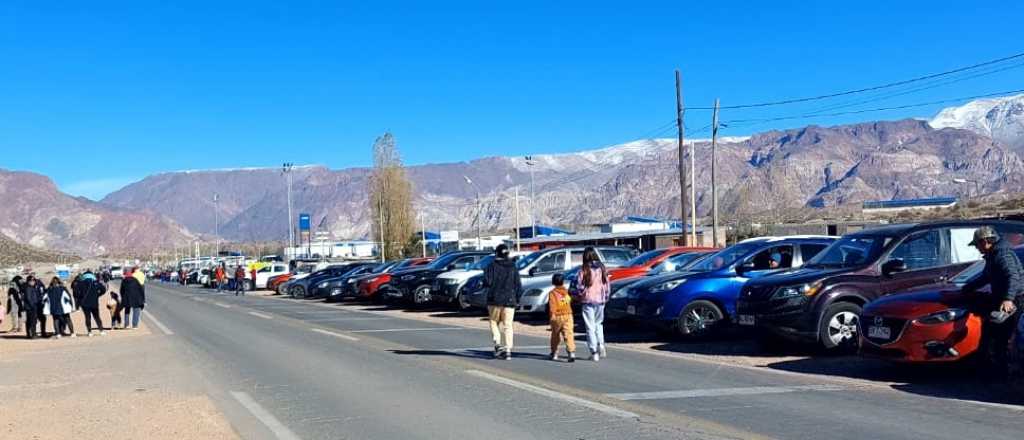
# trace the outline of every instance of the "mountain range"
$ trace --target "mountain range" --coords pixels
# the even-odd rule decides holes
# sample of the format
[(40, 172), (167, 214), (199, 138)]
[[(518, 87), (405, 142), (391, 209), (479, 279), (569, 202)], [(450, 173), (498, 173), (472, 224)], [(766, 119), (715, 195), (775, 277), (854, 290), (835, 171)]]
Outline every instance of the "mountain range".
[[(749, 137), (720, 138), (717, 151), (720, 213), (726, 218), (806, 208), (834, 207), (865, 201), (954, 195), (963, 196), (1024, 191), (1024, 94), (1005, 98), (974, 101), (963, 106), (944, 109), (932, 120), (879, 121), (828, 127), (813, 126), (759, 133)], [(568, 226), (600, 223), (630, 215), (679, 218), (676, 141), (672, 139), (647, 139), (593, 151), (533, 156), (531, 163), (519, 157), (489, 157), (465, 162), (411, 166), (406, 169), (416, 191), (415, 206), (427, 230), (475, 230), (477, 214), (484, 231), (506, 231), (515, 225), (515, 191), (519, 192), (520, 224), (528, 225), (533, 210), (539, 223)], [(15, 219), (1, 212), (2, 233), (25, 243), (52, 248), (55, 243), (72, 242), (78, 252), (106, 251), (134, 246), (186, 245), (197, 235), (213, 235), (216, 229), (226, 239), (244, 241), (278, 240), (287, 236), (287, 194), (284, 176), (278, 168), (170, 172), (152, 175), (112, 193), (98, 203), (57, 194), (51, 181), (25, 173), (0, 173), (0, 203), (20, 197), (7, 186), (44, 192), (47, 197), (31, 196)], [(369, 235), (370, 223), (366, 194), (370, 168), (332, 170), (322, 166), (304, 166), (293, 169), (293, 202), (295, 214), (310, 213), (313, 225), (339, 238), (359, 238)], [(710, 143), (706, 140), (691, 140), (695, 154), (698, 215), (704, 216), (710, 209)], [(52, 210), (44, 200), (60, 201)]]

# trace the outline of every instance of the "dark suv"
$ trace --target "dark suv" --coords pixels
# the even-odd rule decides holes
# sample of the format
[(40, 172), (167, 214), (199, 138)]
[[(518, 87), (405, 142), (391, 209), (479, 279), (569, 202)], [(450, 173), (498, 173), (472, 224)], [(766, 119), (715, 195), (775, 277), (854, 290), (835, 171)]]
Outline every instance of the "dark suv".
[(438, 275), (452, 270), (468, 268), (491, 253), (487, 252), (452, 252), (440, 256), (429, 264), (424, 266), (411, 268), (395, 272), (391, 276), (391, 280), (384, 293), (390, 299), (400, 299), (418, 305), (431, 301), (431, 292)]
[(942, 284), (981, 257), (970, 244), (974, 230), (983, 225), (991, 225), (1014, 246), (1024, 240), (1024, 223), (1011, 221), (948, 221), (913, 224), (901, 224), (868, 229), (844, 236), (800, 269), (753, 280), (744, 286), (737, 304), (737, 319), (740, 325), (757, 327), (772, 334), (795, 340), (820, 343), (827, 349), (854, 348), (858, 340), (859, 318), (862, 306), (876, 298), (917, 287)]

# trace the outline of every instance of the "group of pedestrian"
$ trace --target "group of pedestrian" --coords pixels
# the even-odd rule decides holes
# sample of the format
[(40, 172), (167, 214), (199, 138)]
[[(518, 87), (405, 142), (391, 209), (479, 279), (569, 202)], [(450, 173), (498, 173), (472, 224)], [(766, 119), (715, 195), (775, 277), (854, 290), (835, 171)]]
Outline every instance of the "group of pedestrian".
[[(77, 337), (72, 318), (74, 312), (81, 310), (84, 316), (88, 337), (107, 334), (99, 312), (101, 298), (108, 292), (108, 284), (102, 277), (98, 277), (89, 269), (73, 279), (69, 289), (59, 277), (53, 277), (47, 285), (34, 275), (13, 277), (8, 287), (6, 300), (0, 302), (0, 323), (3, 316), (11, 316), (10, 333), (21, 333), (23, 326), (27, 339)], [(136, 269), (125, 277), (120, 286), (120, 293), (110, 291), (110, 298), (106, 305), (112, 316), (111, 328), (137, 328), (145, 302), (144, 274)], [(51, 322), (52, 334), (47, 332), (47, 321)]]
[[(590, 246), (584, 250), (582, 265), (576, 280), (576, 292), (570, 292), (565, 285), (566, 280), (562, 274), (555, 274), (552, 278), (553, 288), (548, 297), (548, 304), (550, 331), (550, 360), (559, 361), (558, 348), (565, 343), (568, 362), (576, 362), (576, 350), (572, 302), (581, 302), (581, 309), (587, 336), (587, 346), (590, 352), (590, 359), (595, 362), (607, 356), (603, 329), (604, 309), (610, 295), (610, 283), (607, 269), (601, 261), (595, 249)], [(507, 245), (499, 245), (495, 251), (495, 260), (484, 270), (484, 285), (487, 289), (488, 315), (494, 347), (494, 357), (508, 360), (512, 358), (514, 334), (513, 330), (514, 314), (522, 287), (520, 275)]]

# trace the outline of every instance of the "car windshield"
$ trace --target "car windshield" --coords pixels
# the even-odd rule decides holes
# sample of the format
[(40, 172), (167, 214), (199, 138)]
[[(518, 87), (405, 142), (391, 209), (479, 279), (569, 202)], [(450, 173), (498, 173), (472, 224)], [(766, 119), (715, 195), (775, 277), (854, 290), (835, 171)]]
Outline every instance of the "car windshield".
[(493, 255), (488, 255), (480, 260), (469, 267), (469, 270), (484, 270), (493, 261), (494, 257)]
[(447, 266), (457, 259), (463, 255), (457, 254), (448, 254), (450, 255), (445, 255), (438, 258), (426, 266), (428, 269), (437, 270), (445, 269)]
[(688, 270), (690, 266), (698, 264), (713, 253), (709, 252), (695, 252), (676, 255), (665, 260), (654, 267), (649, 274), (656, 275), (673, 271), (681, 271)]
[(516, 262), (517, 269), (521, 270), (525, 268), (544, 254), (544, 251), (538, 251), (522, 257)]
[(847, 236), (835, 242), (808, 262), (804, 267), (811, 268), (849, 268), (861, 266), (876, 260), (882, 252), (887, 241), (887, 237), (877, 236)]
[(622, 267), (636, 267), (645, 265), (651, 261), (664, 254), (667, 251), (664, 249), (657, 249), (655, 250), (649, 251), (641, 254), (623, 263)]
[(758, 249), (764, 246), (763, 242), (750, 242), (737, 244), (722, 250), (709, 256), (698, 263), (691, 265), (687, 270), (699, 272), (706, 272), (720, 269), (731, 265), (741, 258)]

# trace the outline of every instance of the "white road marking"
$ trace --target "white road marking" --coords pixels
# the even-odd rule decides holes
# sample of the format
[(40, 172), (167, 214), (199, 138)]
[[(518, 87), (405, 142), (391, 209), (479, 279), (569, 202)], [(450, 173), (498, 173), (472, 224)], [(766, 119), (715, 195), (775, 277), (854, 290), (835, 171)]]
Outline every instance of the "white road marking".
[(607, 396), (621, 400), (645, 400), (668, 399), (677, 399), (711, 397), (742, 396), (787, 393), (806, 391), (840, 391), (846, 388), (836, 385), (800, 385), (796, 386), (770, 386), (702, 389), (631, 393), (617, 393), (607, 394)]
[(214, 305), (224, 308), (230, 308), (233, 306), (226, 304), (217, 302), (213, 302)]
[(351, 341), (359, 341), (359, 339), (355, 337), (340, 333), (319, 329), (313, 328), (312, 331), (315, 332)]
[(248, 314), (265, 319), (273, 319), (273, 317), (272, 316), (257, 312), (250, 311)]
[(631, 418), (638, 419), (639, 415), (631, 412), (600, 403), (569, 395), (496, 375), (477, 370), (467, 370), (466, 373), (471, 375), (507, 385), (547, 397), (563, 401), (604, 413), (613, 416), (624, 418)]
[(246, 392), (232, 391), (229, 394), (234, 398), (273, 433), (276, 438), (280, 440), (299, 440), (299, 437), (296, 435), (275, 417), (256, 402)]
[(465, 327), (435, 327), (433, 328), (405, 328), (383, 329), (376, 329), (358, 330), (350, 331), (350, 333), (366, 333), (389, 332), (421, 331), (446, 330), (471, 330)]
[(147, 317), (152, 323), (166, 335), (173, 335), (174, 333), (170, 330), (163, 324), (156, 319), (148, 310), (143, 310), (143, 315)]

